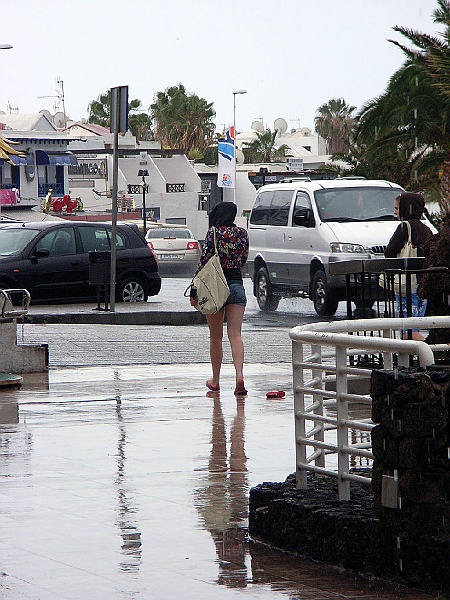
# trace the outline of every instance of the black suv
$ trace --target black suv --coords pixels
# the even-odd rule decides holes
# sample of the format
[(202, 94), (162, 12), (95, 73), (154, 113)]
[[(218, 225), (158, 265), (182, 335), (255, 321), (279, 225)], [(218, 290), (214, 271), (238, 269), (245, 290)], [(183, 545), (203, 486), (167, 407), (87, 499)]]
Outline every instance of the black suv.
[[(112, 229), (111, 224), (60, 220), (0, 225), (0, 288), (25, 288), (30, 292), (32, 302), (96, 300), (98, 287), (89, 284), (90, 266), (90, 252), (110, 252)], [(157, 295), (161, 287), (161, 279), (158, 273), (157, 261), (154, 254), (135, 225), (118, 224), (116, 232), (116, 300), (126, 302), (146, 301), (149, 296)]]

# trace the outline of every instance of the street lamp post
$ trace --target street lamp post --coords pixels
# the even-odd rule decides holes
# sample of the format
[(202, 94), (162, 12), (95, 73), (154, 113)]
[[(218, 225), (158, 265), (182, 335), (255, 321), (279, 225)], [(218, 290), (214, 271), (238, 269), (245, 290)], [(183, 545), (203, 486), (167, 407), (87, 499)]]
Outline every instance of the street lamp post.
[(143, 217), (144, 235), (145, 235), (147, 231), (146, 222), (146, 206), (145, 202), (147, 187), (145, 177), (149, 175), (148, 170), (146, 169), (140, 169), (138, 172), (138, 176), (142, 177), (142, 187), (143, 209)]
[(233, 91), (233, 120), (234, 142), (234, 173), (233, 200), (235, 203), (236, 193), (236, 95), (246, 94), (248, 90), (242, 89), (237, 90)]

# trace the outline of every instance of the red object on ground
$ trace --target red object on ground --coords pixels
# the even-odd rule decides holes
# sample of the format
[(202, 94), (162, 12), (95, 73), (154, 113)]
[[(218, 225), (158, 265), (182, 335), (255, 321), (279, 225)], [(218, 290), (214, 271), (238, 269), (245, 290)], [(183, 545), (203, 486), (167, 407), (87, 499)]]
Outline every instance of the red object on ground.
[(269, 398), (281, 398), (285, 397), (285, 392), (281, 390), (274, 390), (266, 393), (266, 397)]

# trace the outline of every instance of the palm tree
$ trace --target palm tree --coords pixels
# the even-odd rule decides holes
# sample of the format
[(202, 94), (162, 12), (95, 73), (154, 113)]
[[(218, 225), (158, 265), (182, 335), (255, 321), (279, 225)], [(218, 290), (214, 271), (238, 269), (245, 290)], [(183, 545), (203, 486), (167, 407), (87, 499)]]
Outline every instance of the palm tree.
[[(411, 49), (394, 40), (389, 40), (403, 50), (407, 57), (406, 66), (411, 66), (411, 72), (416, 68), (417, 80), (416, 88), (419, 88), (419, 76), (421, 86), (425, 83), (425, 95), (420, 89), (413, 90), (414, 114), (414, 127), (409, 127), (408, 134), (416, 133), (418, 144), (424, 144), (430, 148), (430, 152), (425, 154), (424, 161), (435, 168), (440, 168), (441, 176), (441, 187), (440, 202), (443, 212), (450, 212), (450, 55), (450, 2), (446, 0), (437, 0), (438, 7), (433, 13), (434, 22), (444, 26), (446, 31), (440, 36), (434, 36), (422, 33), (404, 27), (394, 26), (394, 30), (402, 34), (415, 46)], [(407, 96), (403, 96), (403, 104), (412, 100)]]
[(369, 168), (371, 176), (392, 180), (409, 189), (420, 191), (435, 187), (438, 181), (438, 173), (447, 152), (450, 152), (450, 116), (448, 103), (432, 84), (426, 70), (420, 65), (408, 60), (391, 78), (385, 93), (367, 103), (358, 112), (354, 143), (351, 147), (351, 155), (358, 161), (354, 174), (363, 174), (363, 165)]
[(353, 113), (356, 109), (356, 107), (348, 105), (342, 97), (338, 99), (332, 99), (318, 108), (316, 112), (315, 123), (316, 132), (327, 141), (328, 149), (328, 154), (343, 153), (348, 151), (349, 144), (351, 140), (354, 123), (354, 118)]
[(267, 129), (263, 132), (256, 132), (256, 138), (250, 142), (243, 142), (242, 147), (246, 163), (260, 163), (281, 162), (285, 159), (287, 151), (289, 150), (288, 146), (284, 144), (276, 149), (275, 144), (275, 140), (277, 136), (277, 131), (271, 132), (271, 129)]
[(212, 104), (194, 94), (188, 95), (184, 86), (180, 84), (168, 88), (163, 92), (159, 92), (155, 94), (154, 102), (150, 107), (151, 118), (154, 124), (154, 135), (156, 140), (160, 141), (163, 147), (181, 149), (189, 157), (193, 159), (203, 156), (214, 139), (215, 125), (212, 119), (216, 116)]

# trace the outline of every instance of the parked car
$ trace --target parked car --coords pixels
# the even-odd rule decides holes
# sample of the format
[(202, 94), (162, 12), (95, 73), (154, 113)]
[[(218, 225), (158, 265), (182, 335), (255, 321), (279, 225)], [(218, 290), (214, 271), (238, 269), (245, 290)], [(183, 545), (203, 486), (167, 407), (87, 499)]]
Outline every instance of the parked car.
[(201, 252), (200, 243), (194, 238), (192, 233), (189, 229), (180, 227), (160, 227), (152, 227), (147, 231), (146, 238), (150, 248), (155, 251), (160, 267), (171, 267), (184, 268), (192, 270), (197, 266)]
[[(395, 197), (404, 191), (400, 186), (388, 181), (356, 179), (314, 180), (293, 178), (280, 183), (263, 186), (258, 189), (249, 221), (250, 249), (248, 263), (248, 270), (253, 282), (253, 290), (261, 311), (275, 311), (282, 297), (303, 295), (310, 297), (319, 316), (330, 316), (335, 314), (339, 301), (346, 299), (345, 277), (341, 275), (331, 275), (329, 269), (331, 263), (360, 259), (383, 258), (386, 245), (399, 223), (393, 212)], [(432, 231), (436, 231), (430, 222), (426, 222)], [(358, 298), (354, 298), (355, 303), (358, 310)]]
[[(97, 286), (89, 284), (90, 270), (94, 261), (89, 260), (91, 252), (110, 252), (112, 228), (110, 224), (61, 220), (0, 225), (0, 288), (24, 288), (29, 291), (32, 303), (50, 301), (82, 301), (97, 298)], [(144, 301), (150, 296), (157, 295), (162, 287), (156, 257), (135, 225), (118, 224), (116, 234), (116, 300), (126, 302)], [(109, 255), (103, 255), (108, 261)]]

